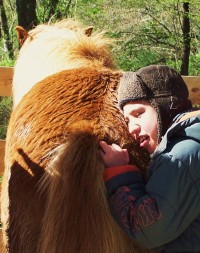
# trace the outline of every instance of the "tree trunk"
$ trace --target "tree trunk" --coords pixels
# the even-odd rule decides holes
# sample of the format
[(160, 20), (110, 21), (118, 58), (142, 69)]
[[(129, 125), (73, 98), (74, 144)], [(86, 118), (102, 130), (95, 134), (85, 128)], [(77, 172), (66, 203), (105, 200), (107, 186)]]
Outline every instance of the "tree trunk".
[(60, 19), (58, 18), (60, 18), (60, 13), (57, 12), (57, 14), (56, 12), (56, 8), (59, 1), (60, 0), (54, 0), (50, 1), (50, 6), (49, 13), (47, 19), (48, 22), (50, 18), (51, 20), (51, 17), (55, 15), (55, 12), (56, 14), (56, 18)]
[(74, 4), (72, 0), (68, 0), (68, 3), (66, 5), (65, 11), (58, 10), (57, 5), (58, 7), (59, 0), (51, 0), (50, 3), (49, 13), (47, 17), (47, 20), (45, 21), (49, 21), (54, 15), (57, 20), (64, 18), (69, 17), (70, 11), (70, 9)]
[(189, 71), (189, 65), (190, 47), (191, 38), (190, 35), (190, 23), (189, 10), (189, 6), (190, 8), (189, 2), (184, 2), (183, 5), (183, 24), (182, 28), (183, 34), (183, 53), (182, 58), (181, 71), (180, 73), (187, 76)]
[(27, 30), (33, 29), (32, 28), (36, 25), (37, 25), (36, 7), (36, 0), (16, 0), (16, 7), (18, 18), (18, 24)]
[(13, 53), (13, 47), (11, 39), (9, 32), (9, 29), (8, 22), (4, 6), (3, 0), (0, 0), (0, 12), (2, 24), (2, 27), (5, 40), (5, 45), (8, 52), (9, 58), (12, 59), (13, 59), (14, 54)]

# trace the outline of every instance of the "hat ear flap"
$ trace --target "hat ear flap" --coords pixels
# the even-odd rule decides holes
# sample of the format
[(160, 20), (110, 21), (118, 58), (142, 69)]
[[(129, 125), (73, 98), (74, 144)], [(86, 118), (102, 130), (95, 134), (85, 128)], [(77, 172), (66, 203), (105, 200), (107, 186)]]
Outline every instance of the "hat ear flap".
[(149, 100), (149, 101), (151, 105), (154, 109), (156, 113), (157, 123), (157, 143), (158, 145), (161, 141), (161, 139), (163, 135), (165, 130), (166, 130), (164, 125), (163, 124), (162, 110), (163, 109), (159, 107), (158, 103), (159, 102), (155, 100), (157, 99), (153, 99)]

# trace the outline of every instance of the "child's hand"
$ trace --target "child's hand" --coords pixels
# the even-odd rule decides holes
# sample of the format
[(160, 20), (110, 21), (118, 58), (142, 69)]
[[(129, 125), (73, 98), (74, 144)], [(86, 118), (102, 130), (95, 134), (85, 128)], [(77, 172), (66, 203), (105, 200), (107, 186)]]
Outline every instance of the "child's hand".
[(100, 155), (106, 167), (111, 167), (116, 166), (125, 165), (129, 164), (129, 155), (127, 149), (122, 149), (116, 144), (109, 145), (104, 141), (100, 141), (100, 143), (99, 143), (101, 148), (100, 153)]

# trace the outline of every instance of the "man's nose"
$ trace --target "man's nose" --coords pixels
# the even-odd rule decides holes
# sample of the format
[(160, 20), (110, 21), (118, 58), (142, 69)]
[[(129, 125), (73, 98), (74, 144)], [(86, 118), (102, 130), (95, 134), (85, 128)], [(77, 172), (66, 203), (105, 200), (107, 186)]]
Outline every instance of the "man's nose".
[(131, 123), (133, 124), (129, 124), (129, 131), (131, 135), (132, 135), (135, 139), (140, 132), (141, 130), (141, 128), (139, 124)]

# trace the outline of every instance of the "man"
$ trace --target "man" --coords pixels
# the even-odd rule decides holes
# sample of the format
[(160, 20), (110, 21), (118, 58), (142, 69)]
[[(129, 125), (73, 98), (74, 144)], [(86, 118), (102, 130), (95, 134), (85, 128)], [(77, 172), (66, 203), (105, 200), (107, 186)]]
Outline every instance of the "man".
[(100, 143), (101, 149), (100, 154), (106, 167), (104, 177), (112, 213), (115, 218), (124, 231), (138, 242), (144, 247), (150, 249), (154, 252), (165, 253), (163, 252), (183, 253), (200, 252), (200, 110), (194, 110), (188, 97), (188, 89), (181, 76), (173, 69), (167, 66), (160, 65), (153, 65), (142, 68), (136, 72), (128, 72), (124, 74), (120, 82), (118, 99), (120, 108), (122, 109), (130, 132), (136, 141), (151, 154), (151, 161), (147, 169), (147, 176), (145, 182), (140, 171), (136, 166), (129, 164), (129, 158), (127, 150), (124, 150), (115, 144), (111, 146), (102, 141)]

